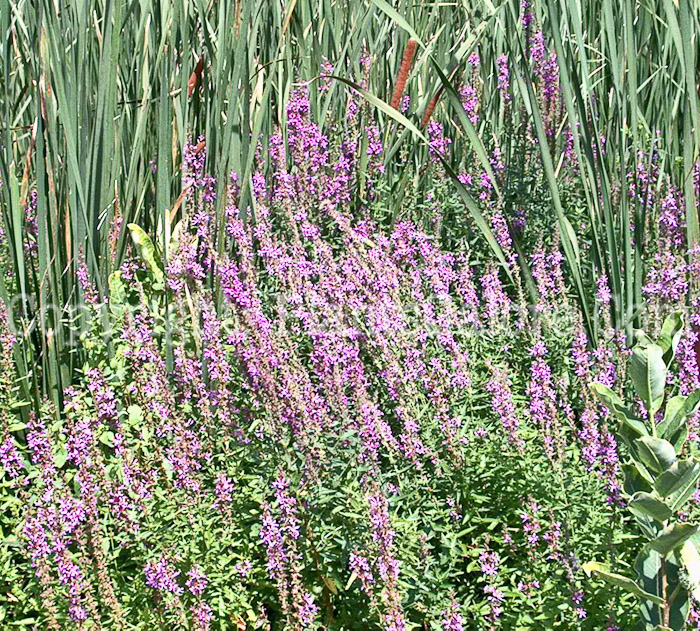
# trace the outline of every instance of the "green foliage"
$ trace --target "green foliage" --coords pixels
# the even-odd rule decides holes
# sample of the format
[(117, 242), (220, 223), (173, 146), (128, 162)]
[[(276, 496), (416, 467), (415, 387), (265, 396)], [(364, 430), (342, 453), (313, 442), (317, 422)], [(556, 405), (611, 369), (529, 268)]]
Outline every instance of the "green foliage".
[[(612, 406), (620, 422), (620, 435), (628, 445), (631, 464), (650, 487), (650, 492), (638, 491), (630, 498), (628, 506), (646, 540), (635, 565), (640, 583), (610, 571), (600, 563), (588, 562), (583, 568), (641, 598), (641, 610), (648, 629), (683, 629), (688, 612), (688, 590), (694, 583), (682, 580), (681, 571), (690, 576), (697, 576), (697, 550), (693, 539), (699, 525), (679, 521), (677, 516), (696, 489), (700, 473), (700, 461), (693, 456), (680, 459), (687, 433), (686, 425), (697, 406), (698, 391), (687, 397), (677, 396), (667, 402), (663, 420), (659, 423), (656, 416), (663, 404), (668, 368), (674, 356), (682, 326), (682, 314), (674, 313), (665, 322), (657, 345), (640, 331), (637, 345), (633, 348), (628, 366), (634, 390), (646, 408), (646, 422), (630, 417), (617, 396), (600, 383), (592, 383), (592, 390), (604, 404)], [(645, 435), (632, 439), (628, 430), (633, 429), (639, 434), (643, 426)], [(633, 487), (635, 483), (629, 478), (627, 484)]]

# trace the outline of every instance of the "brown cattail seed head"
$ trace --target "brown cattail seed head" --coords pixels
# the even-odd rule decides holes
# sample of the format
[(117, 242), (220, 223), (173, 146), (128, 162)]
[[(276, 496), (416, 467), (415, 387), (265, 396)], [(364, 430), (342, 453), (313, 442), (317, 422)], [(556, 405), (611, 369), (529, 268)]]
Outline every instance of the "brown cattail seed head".
[(442, 92), (442, 88), (440, 88), (435, 95), (428, 105), (421, 123), (421, 128), (426, 127), (436, 107)]
[(199, 59), (197, 64), (195, 68), (191, 74), (188, 83), (188, 98), (190, 98), (194, 92), (201, 79), (202, 74), (204, 67), (204, 56), (202, 55)]
[(392, 96), (391, 105), (394, 109), (399, 109), (402, 98), (417, 48), (417, 41), (412, 38), (408, 40), (405, 48), (403, 57)]

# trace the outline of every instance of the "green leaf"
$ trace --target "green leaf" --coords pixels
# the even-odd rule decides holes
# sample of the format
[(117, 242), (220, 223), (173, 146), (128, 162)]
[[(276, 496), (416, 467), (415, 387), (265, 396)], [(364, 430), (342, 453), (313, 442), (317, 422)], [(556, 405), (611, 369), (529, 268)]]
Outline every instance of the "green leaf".
[(690, 459), (676, 462), (657, 478), (655, 484), (656, 492), (663, 498), (671, 498), (667, 503), (673, 512), (679, 510), (696, 489), (698, 478), (700, 478), (700, 464)]
[(625, 407), (622, 401), (618, 395), (608, 387), (598, 382), (594, 382), (589, 386), (591, 390), (604, 405), (610, 409), (614, 416), (624, 423), (628, 427), (640, 436), (645, 436), (649, 434), (643, 421), (634, 416), (629, 409)]
[(164, 274), (157, 256), (155, 247), (151, 239), (148, 235), (141, 227), (134, 223), (127, 224), (130, 234), (140, 256), (145, 263), (157, 284), (164, 284)]
[(686, 399), (684, 409), (686, 417), (691, 415), (695, 413), (700, 405), (700, 388), (689, 395)]
[(108, 281), (110, 306), (114, 307), (123, 304), (126, 298), (126, 291), (124, 283), (122, 279), (120, 270), (116, 270), (110, 274)]
[(329, 75), (328, 78), (332, 78), (345, 84), (352, 88), (365, 98), (369, 102), (407, 129), (418, 138), (428, 145), (429, 142), (425, 136), (413, 123), (400, 112), (370, 92), (354, 82), (339, 76)]
[(57, 452), (54, 457), (54, 464), (57, 469), (61, 469), (67, 460), (67, 452), (65, 448), (61, 447)]
[(655, 343), (647, 346), (638, 345), (634, 347), (628, 363), (629, 373), (638, 396), (642, 399), (649, 413), (650, 418), (657, 412), (663, 402), (664, 390), (666, 381), (667, 367), (663, 360), (663, 349)]
[(653, 478), (649, 481), (646, 476), (642, 475), (635, 464), (626, 463), (621, 465), (622, 471), (624, 475), (624, 491), (630, 495), (633, 495), (637, 492), (653, 492), (654, 488), (654, 482)]
[(114, 433), (110, 431), (106, 431), (101, 434), (99, 438), (100, 442), (109, 447), (114, 447)]
[(682, 334), (683, 326), (683, 313), (678, 311), (669, 315), (665, 320), (662, 326), (661, 333), (657, 342), (663, 351), (663, 361), (668, 367), (673, 359)]
[(687, 438), (688, 430), (686, 421), (688, 417), (695, 413), (700, 403), (700, 389), (688, 396), (678, 395), (669, 400), (667, 404), (663, 420), (658, 426), (657, 430), (659, 435), (672, 443), (677, 452), (679, 452)]
[(139, 423), (143, 418), (143, 411), (141, 407), (133, 404), (128, 406), (127, 410), (129, 422), (133, 424)]
[(588, 577), (594, 573), (610, 584), (617, 586), (643, 599), (647, 599), (657, 604), (663, 604), (663, 599), (643, 590), (636, 582), (629, 578), (616, 573), (610, 572), (609, 565), (591, 561), (584, 564), (582, 568)]
[(683, 395), (677, 395), (668, 400), (665, 411), (663, 421), (657, 427), (657, 431), (660, 437), (667, 439), (675, 433), (685, 419), (685, 406), (687, 397)]
[(325, 585), (333, 595), (338, 596), (338, 588), (334, 581), (329, 577), (321, 575), (321, 577)]
[[(634, 566), (638, 576), (638, 583), (647, 591), (662, 598), (662, 584), (664, 577), (668, 585), (675, 586), (679, 584), (679, 571), (680, 567), (675, 561), (675, 555), (671, 556), (666, 559), (659, 553), (645, 545), (636, 558)], [(675, 629), (683, 629), (684, 611), (687, 611), (685, 593), (681, 592), (675, 598), (671, 607), (671, 626)], [(648, 628), (661, 622), (659, 608), (650, 601), (642, 601), (639, 606), (643, 621), (647, 624), (642, 628)]]
[(675, 522), (664, 528), (658, 536), (648, 544), (653, 549), (665, 557), (672, 551), (681, 545), (697, 532), (698, 526), (686, 523)]
[(639, 329), (634, 329), (635, 344), (645, 348), (654, 344), (654, 340), (646, 334), (645, 330)]
[(690, 591), (693, 597), (696, 601), (700, 601), (700, 555), (698, 552), (694, 536), (684, 543), (679, 553), (680, 560), (687, 572), (690, 585)]
[(649, 436), (645, 436), (635, 441), (639, 456), (642, 462), (648, 467), (657, 473), (661, 473), (670, 467), (676, 460), (676, 453), (672, 444), (664, 439)]
[(637, 515), (639, 514), (650, 517), (661, 523), (670, 518), (673, 514), (669, 507), (661, 500), (646, 492), (636, 492), (630, 501), (628, 507), (633, 514)]
[(383, 0), (372, 0), (373, 3), (402, 28), (408, 32), (410, 36), (414, 39), (423, 47), (425, 47), (417, 33), (409, 23), (389, 4)]

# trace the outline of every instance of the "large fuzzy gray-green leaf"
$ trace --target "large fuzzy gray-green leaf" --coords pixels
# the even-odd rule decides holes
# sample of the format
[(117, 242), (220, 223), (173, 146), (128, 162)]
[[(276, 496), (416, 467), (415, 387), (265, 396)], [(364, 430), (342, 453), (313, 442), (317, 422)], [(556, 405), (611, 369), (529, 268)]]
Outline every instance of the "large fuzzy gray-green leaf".
[(667, 367), (663, 360), (663, 349), (654, 343), (646, 346), (635, 346), (628, 361), (628, 368), (635, 390), (644, 403), (652, 417), (660, 407), (663, 401), (667, 371)]
[(672, 444), (664, 439), (650, 436), (643, 436), (635, 441), (638, 451), (639, 457), (646, 466), (657, 473), (661, 473), (670, 467), (676, 460), (676, 453)]
[(673, 514), (669, 507), (661, 500), (647, 492), (637, 492), (630, 500), (628, 507), (634, 514), (641, 514), (652, 518), (661, 523), (670, 518)]
[(681, 545), (697, 532), (698, 526), (686, 523), (676, 522), (665, 527), (657, 537), (649, 543), (650, 547), (664, 556), (666, 556)]
[(669, 506), (674, 512), (680, 509), (684, 504), (692, 495), (696, 488), (697, 483), (700, 476), (700, 464), (690, 458), (685, 460), (677, 461), (656, 479), (655, 486), (656, 491), (661, 497), (666, 498)]

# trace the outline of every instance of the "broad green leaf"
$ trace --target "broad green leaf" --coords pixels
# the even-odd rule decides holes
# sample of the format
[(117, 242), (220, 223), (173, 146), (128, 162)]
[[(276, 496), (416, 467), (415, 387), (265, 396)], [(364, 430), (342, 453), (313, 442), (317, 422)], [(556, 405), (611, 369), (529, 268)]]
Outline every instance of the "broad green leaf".
[(654, 340), (646, 334), (645, 330), (639, 329), (635, 329), (634, 334), (636, 346), (637, 345), (644, 348), (654, 344)]
[(643, 463), (655, 472), (660, 473), (669, 468), (676, 461), (676, 454), (672, 444), (665, 440), (649, 436), (645, 436), (635, 441), (639, 456)]
[(644, 590), (634, 581), (626, 576), (611, 572), (608, 565), (591, 561), (584, 564), (582, 568), (588, 577), (594, 573), (610, 584), (617, 586), (643, 599), (647, 599), (657, 604), (663, 604), (663, 599)]
[(630, 495), (633, 495), (638, 492), (648, 492), (650, 493), (654, 491), (654, 479), (649, 480), (639, 472), (639, 469), (633, 464), (629, 462), (621, 465), (624, 476), (624, 491)]
[(164, 282), (164, 274), (157, 256), (155, 247), (151, 239), (148, 235), (141, 227), (133, 223), (127, 225), (134, 243), (140, 256), (153, 276), (156, 282), (162, 285)]
[(670, 518), (673, 514), (669, 507), (661, 500), (646, 492), (636, 492), (627, 506), (634, 515), (641, 514), (652, 518), (661, 523)]
[(117, 307), (123, 304), (126, 298), (126, 291), (124, 283), (122, 279), (120, 270), (116, 270), (108, 277), (109, 297), (109, 302), (111, 307)]
[[(680, 567), (675, 561), (675, 555), (670, 556), (666, 559), (658, 552), (646, 545), (640, 552), (635, 560), (634, 566), (638, 576), (638, 583), (647, 591), (657, 596), (662, 596), (662, 582), (664, 574), (668, 585), (677, 585), (679, 581), (679, 571)], [(672, 628), (681, 629), (683, 625), (686, 600), (682, 591), (675, 599), (671, 611)], [(660, 623), (659, 608), (650, 601), (641, 601), (640, 608), (643, 620), (649, 627)]]
[(685, 420), (685, 406), (687, 397), (683, 395), (677, 395), (667, 401), (663, 421), (657, 427), (658, 435), (662, 438), (668, 440), (676, 431)]
[(662, 498), (669, 499), (667, 503), (673, 512), (679, 510), (696, 489), (698, 479), (700, 478), (700, 464), (690, 459), (676, 462), (656, 479), (655, 487), (656, 491)]
[(696, 544), (695, 535), (685, 542), (680, 550), (679, 555), (681, 561), (688, 575), (690, 586), (690, 591), (696, 601), (700, 601), (700, 556)]
[(686, 417), (690, 416), (696, 412), (700, 406), (700, 388), (692, 393), (686, 398), (685, 405), (685, 413)]
[(645, 423), (634, 416), (629, 409), (625, 407), (622, 401), (618, 395), (608, 387), (598, 382), (594, 382), (589, 386), (591, 390), (604, 405), (609, 408), (616, 418), (621, 421), (639, 436), (644, 436), (649, 435)]
[(635, 390), (644, 403), (651, 418), (662, 405), (666, 380), (667, 368), (663, 360), (663, 349), (655, 343), (647, 346), (634, 346), (628, 365), (629, 373), (633, 383)]
[(663, 357), (664, 363), (668, 366), (672, 361), (682, 334), (683, 326), (683, 314), (677, 311), (669, 315), (665, 320), (662, 326), (661, 333), (657, 342), (663, 351)]
[(681, 449), (687, 437), (688, 431), (687, 422), (687, 418), (695, 413), (700, 403), (700, 389), (688, 396), (678, 395), (669, 400), (667, 404), (663, 421), (658, 426), (658, 430), (659, 436), (668, 440), (673, 444), (678, 453)]
[(133, 404), (128, 406), (127, 411), (128, 415), (129, 423), (133, 424), (140, 423), (143, 419), (143, 411), (141, 407)]
[(54, 456), (54, 463), (57, 469), (61, 469), (67, 460), (68, 453), (65, 448), (61, 447)]
[(686, 523), (675, 522), (664, 528), (656, 538), (649, 543), (650, 548), (665, 556), (681, 545), (697, 532), (698, 526)]
[(113, 447), (114, 443), (114, 433), (110, 431), (106, 431), (101, 434), (99, 438), (100, 442), (109, 447)]
[(333, 595), (338, 596), (338, 587), (332, 579), (328, 577), (322, 575), (321, 577), (325, 585)]

